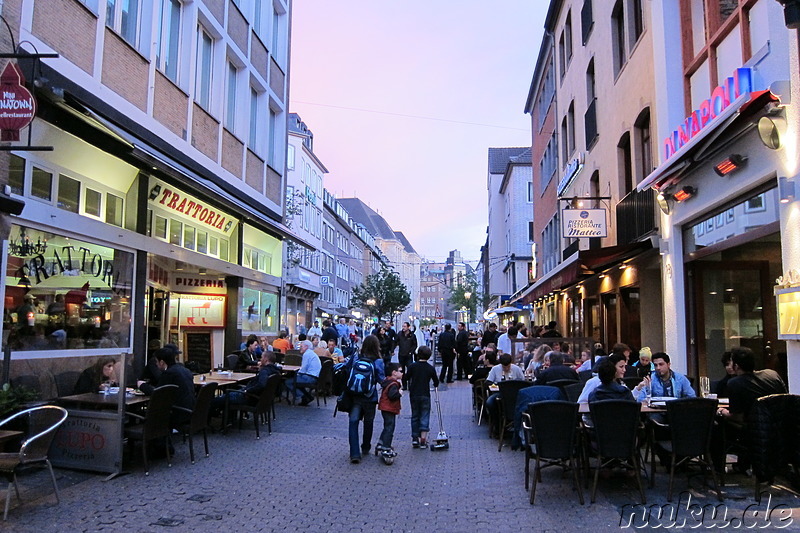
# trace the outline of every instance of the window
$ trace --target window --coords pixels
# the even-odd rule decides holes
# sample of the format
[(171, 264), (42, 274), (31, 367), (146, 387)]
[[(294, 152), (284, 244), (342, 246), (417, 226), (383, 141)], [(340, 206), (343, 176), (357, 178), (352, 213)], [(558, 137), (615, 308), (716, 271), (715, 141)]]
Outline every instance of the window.
[(564, 80), (563, 79), (566, 73), (566, 61), (565, 40), (565, 36), (563, 30), (559, 38), (558, 54), (559, 60), (559, 65), (560, 79)]
[(531, 182), (527, 182), (526, 184), (527, 198), (527, 202), (532, 204), (533, 200), (533, 183)]
[(10, 186), (12, 194), (24, 195), (25, 161), (23, 158), (12, 154), (9, 158), (8, 181), (8, 185)]
[(638, 181), (640, 181), (650, 174), (654, 168), (652, 152), (651, 127), (650, 120), (650, 110), (647, 108), (640, 113), (635, 123), (636, 138), (639, 163), (639, 172)]
[(572, 31), (571, 12), (568, 12), (565, 23), (564, 31), (565, 41), (565, 52), (567, 64), (569, 64), (571, 61), (573, 53), (572, 42)]
[(269, 19), (264, 16), (265, 8), (270, 5), (263, 1), (256, 1), (254, 8), (254, 17), (253, 26), (256, 33), (261, 39), (262, 41), (266, 41), (268, 27), (267, 23)]
[(126, 41), (135, 48), (139, 48), (139, 26), (141, 14), (141, 7), (140, 0), (107, 0), (106, 25), (115, 31)]
[(52, 198), (52, 187), (53, 177), (51, 173), (35, 166), (34, 166), (32, 171), (31, 190), (31, 195), (32, 197), (50, 201)]
[(555, 132), (553, 132), (542, 159), (540, 162), (541, 184), (542, 192), (544, 192), (551, 180), (557, 169), (558, 163), (558, 138)]
[(101, 209), (102, 193), (86, 187), (84, 199), (84, 213), (99, 218), (101, 215)]
[(181, 222), (175, 219), (170, 219), (169, 230), (169, 242), (174, 245), (181, 246), (182, 232), (183, 226)]
[(626, 62), (627, 57), (625, 41), (625, 25), (623, 1), (618, 0), (612, 11), (612, 43), (614, 75), (618, 74)]
[(238, 70), (234, 64), (230, 61), (228, 62), (226, 90), (226, 104), (224, 125), (229, 131), (235, 133), (236, 118), (237, 110), (237, 86)]
[(581, 21), (582, 43), (584, 46), (587, 44), (593, 25), (592, 0), (584, 0), (583, 6), (581, 12)]
[(631, 158), (630, 132), (625, 132), (618, 143), (618, 160), (619, 176), (622, 181), (621, 185), (621, 189), (626, 195), (635, 188), (635, 184), (633, 182)]
[(295, 147), (290, 144), (287, 148), (287, 170), (295, 170)]
[(567, 117), (563, 116), (561, 123), (561, 146), (562, 150), (561, 157), (562, 166), (566, 166), (567, 160), (569, 155), (568, 142), (568, 134)]
[(123, 199), (107, 192), (106, 197), (106, 214), (105, 219), (106, 223), (122, 227), (123, 223)]
[(586, 143), (587, 152), (593, 145), (598, 136), (597, 117), (596, 79), (595, 74), (594, 58), (592, 58), (588, 65), (586, 75), (587, 109), (584, 119), (584, 132)]
[(211, 93), (213, 53), (213, 41), (210, 35), (200, 26), (198, 26), (198, 43), (196, 72), (195, 91), (195, 98), (198, 104), (206, 110), (210, 110), (211, 97)]
[(80, 204), (80, 182), (62, 174), (59, 177), (58, 188), (57, 207), (74, 213), (78, 213)]
[(533, 243), (534, 239), (534, 222), (532, 221), (528, 221), (528, 241)]
[(280, 30), (281, 14), (277, 10), (273, 11), (272, 38), (272, 49), (271, 51), (273, 56), (279, 55)]
[[(642, 0), (631, 0), (632, 20), (632, 45), (636, 43), (644, 30), (643, 11)], [(729, 4), (732, 2), (721, 2), (721, 4)]]
[(258, 139), (258, 111), (259, 107), (258, 105), (259, 95), (255, 88), (251, 87), (250, 90), (250, 105), (249, 128), (249, 147), (254, 150), (257, 145)]
[(180, 51), (180, 41), (182, 13), (182, 5), (180, 0), (163, 0), (161, 7), (161, 17), (159, 39), (156, 58), (158, 68), (169, 78), (177, 83), (178, 79), (178, 75)]
[(537, 99), (538, 119), (539, 129), (542, 128), (555, 93), (555, 85), (554, 74), (555, 70), (553, 64), (552, 57), (547, 65), (541, 90)]
[(570, 156), (574, 153), (576, 145), (576, 141), (575, 139), (576, 135), (575, 130), (575, 121), (574, 102), (571, 102), (569, 107), (567, 116), (568, 132), (568, 152)]
[(276, 125), (277, 119), (276, 114), (270, 107), (269, 114), (269, 138), (268, 159), (268, 163), (274, 167), (276, 162), (275, 161), (277, 138), (276, 139), (277, 123)]
[(166, 240), (167, 238), (167, 219), (161, 216), (155, 215), (155, 221), (153, 229), (153, 236), (159, 239)]

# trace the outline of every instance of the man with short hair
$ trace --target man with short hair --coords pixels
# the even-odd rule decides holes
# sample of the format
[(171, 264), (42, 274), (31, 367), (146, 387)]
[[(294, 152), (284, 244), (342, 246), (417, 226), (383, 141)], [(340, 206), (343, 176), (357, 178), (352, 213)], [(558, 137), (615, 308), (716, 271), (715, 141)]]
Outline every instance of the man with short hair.
[(516, 325), (512, 325), (504, 332), (498, 337), (497, 345), (498, 351), (505, 353), (512, 354), (512, 343), (511, 339), (515, 339), (517, 335), (518, 330)]
[(349, 330), (346, 318), (340, 317), (338, 322), (335, 328), (340, 342), (349, 342)]
[(748, 347), (733, 347), (731, 351), (732, 366), (736, 375), (727, 382), (727, 393), (730, 401), (729, 409), (720, 409), (720, 415), (742, 422), (757, 399), (767, 395), (787, 393), (787, 387), (778, 373), (770, 369), (755, 371), (755, 353)]
[(272, 346), (274, 350), (278, 350), (284, 354), (291, 349), (291, 344), (287, 337), (287, 333), (284, 331), (280, 331), (278, 338), (273, 341)]
[(563, 337), (556, 329), (557, 325), (557, 321), (550, 321), (547, 325), (544, 332), (541, 335), (541, 337), (546, 338), (552, 338)]
[(254, 405), (266, 386), (268, 378), (276, 374), (280, 374), (280, 370), (275, 363), (276, 361), (276, 356), (274, 352), (266, 351), (262, 353), (259, 363), (259, 370), (256, 376), (248, 381), (247, 385), (243, 388), (238, 390), (232, 390), (220, 396), (215, 397), (212, 401), (212, 412), (218, 412), (223, 409), (227, 399), (228, 405), (241, 404), (249, 404)]
[[(192, 373), (183, 365), (177, 363), (175, 350), (167, 348), (162, 348), (154, 352), (158, 367), (161, 373), (155, 386), (145, 381), (137, 381), (138, 388), (147, 395), (151, 395), (156, 388), (166, 385), (178, 385), (178, 392), (174, 405), (190, 410), (195, 407), (195, 393)], [(189, 421), (191, 413), (177, 409), (173, 409), (169, 418), (173, 428)]]
[(261, 351), (258, 339), (256, 335), (249, 335), (245, 342), (245, 348), (239, 352), (236, 366), (234, 370), (239, 371), (255, 369), (261, 356)]
[(458, 332), (456, 336), (455, 349), (457, 356), (457, 368), (455, 380), (461, 380), (463, 374), (463, 379), (468, 379), (469, 375), (472, 371), (471, 365), (471, 361), (469, 353), (469, 336), (464, 322), (458, 322)]
[(408, 379), (407, 375), (409, 366), (413, 363), (413, 355), (417, 348), (418, 343), (416, 335), (411, 331), (409, 322), (403, 322), (400, 333), (396, 337), (398, 349), (398, 361), (403, 374), (402, 381), (402, 389), (407, 391), (408, 383)]
[(300, 343), (300, 350), (303, 352), (302, 357), (301, 367), (293, 378), (287, 379), (286, 384), (288, 390), (292, 392), (295, 403), (298, 396), (298, 391), (302, 395), (301, 406), (306, 406), (312, 401), (313, 396), (307, 392), (305, 388), (296, 386), (302, 384), (316, 384), (318, 380), (322, 365), (319, 357), (313, 350), (313, 346), (311, 341), (305, 340)]
[(322, 330), (319, 326), (319, 321), (315, 320), (312, 327), (308, 329), (307, 334), (308, 338), (312, 338), (315, 336), (320, 336), (320, 338), (322, 334)]
[(483, 332), (481, 339), (481, 348), (485, 348), (489, 344), (496, 344), (499, 336), (496, 323), (490, 323), (487, 330)]
[(327, 340), (333, 339), (337, 341), (339, 336), (336, 328), (333, 326), (332, 321), (328, 319), (323, 322), (324, 328), (321, 336), (321, 340), (327, 344)]
[(696, 394), (692, 388), (690, 382), (686, 376), (677, 372), (671, 370), (670, 356), (663, 352), (658, 352), (652, 355), (652, 364), (655, 370), (653, 377), (647, 376), (634, 388), (633, 392), (637, 401), (642, 401), (646, 396), (646, 387), (650, 384), (652, 397), (694, 398)]
[(442, 382), (453, 383), (453, 364), (455, 357), (455, 335), (449, 323), (444, 325), (444, 330), (439, 336), (437, 340), (437, 344), (441, 359), (441, 367), (439, 379)]

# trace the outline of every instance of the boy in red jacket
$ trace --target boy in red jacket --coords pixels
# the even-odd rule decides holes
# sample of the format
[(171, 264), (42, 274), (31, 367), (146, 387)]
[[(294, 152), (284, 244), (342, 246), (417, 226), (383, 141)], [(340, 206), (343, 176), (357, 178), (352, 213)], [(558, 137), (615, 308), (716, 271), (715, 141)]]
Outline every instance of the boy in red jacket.
[(383, 419), (383, 430), (377, 443), (375, 451), (376, 455), (382, 452), (387, 451), (393, 452), (392, 443), (397, 416), (400, 412), (402, 391), (401, 384), (403, 373), (397, 363), (388, 363), (385, 368), (387, 377), (382, 384), (382, 390), (378, 405), (378, 409), (381, 411)]

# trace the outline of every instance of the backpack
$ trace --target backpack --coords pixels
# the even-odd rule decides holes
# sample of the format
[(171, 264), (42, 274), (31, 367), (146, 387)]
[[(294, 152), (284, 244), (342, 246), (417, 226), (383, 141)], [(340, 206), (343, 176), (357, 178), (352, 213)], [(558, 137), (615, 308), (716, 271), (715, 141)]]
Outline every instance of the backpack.
[(366, 359), (356, 359), (351, 366), (349, 376), (347, 382), (347, 389), (353, 394), (363, 396), (370, 396), (374, 390), (375, 384), (375, 368), (372, 362)]

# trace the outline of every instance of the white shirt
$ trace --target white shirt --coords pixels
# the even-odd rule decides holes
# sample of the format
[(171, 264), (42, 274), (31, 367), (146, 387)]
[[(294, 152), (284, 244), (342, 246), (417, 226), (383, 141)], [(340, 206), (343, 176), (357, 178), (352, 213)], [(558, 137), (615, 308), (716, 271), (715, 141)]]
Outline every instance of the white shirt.
[(307, 332), (307, 336), (310, 338), (314, 336), (320, 336), (322, 335), (322, 331), (320, 327), (316, 326), (310, 328)]
[(321, 370), (321, 362), (319, 357), (312, 349), (308, 349), (303, 353), (301, 367), (298, 371), (298, 374), (307, 374), (318, 378)]
[(492, 367), (486, 380), (494, 383), (498, 383), (504, 381), (503, 377), (505, 374), (505, 380), (515, 380), (522, 381), (526, 379), (523, 372), (517, 365), (511, 364), (508, 373), (504, 373), (503, 365), (497, 365)]
[(512, 344), (510, 339), (507, 333), (502, 333), (504, 334), (500, 335), (497, 341), (497, 347), (500, 352), (511, 354), (511, 348)]

